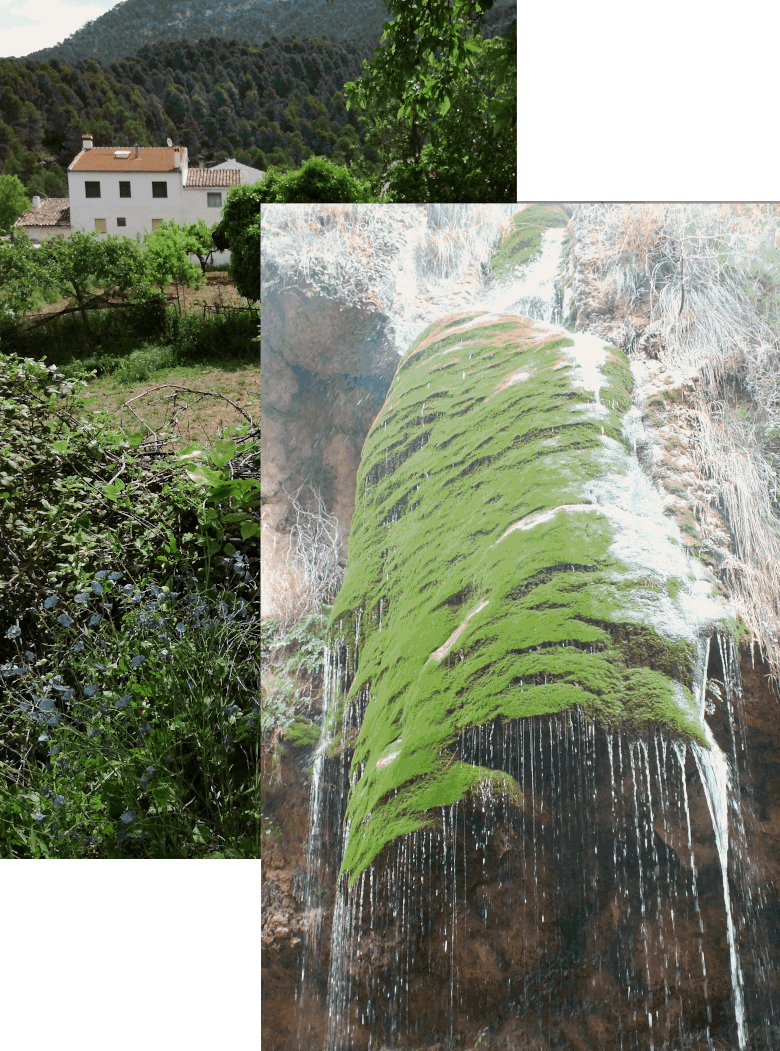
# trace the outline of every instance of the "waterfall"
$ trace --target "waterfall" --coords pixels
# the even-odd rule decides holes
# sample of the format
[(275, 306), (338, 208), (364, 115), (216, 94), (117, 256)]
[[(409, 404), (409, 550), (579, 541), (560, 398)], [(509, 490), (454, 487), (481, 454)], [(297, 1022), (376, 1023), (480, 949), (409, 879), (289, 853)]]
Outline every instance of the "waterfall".
[(722, 876), (734, 1005), (740, 1051), (746, 1047), (746, 1031), (742, 973), (737, 947), (731, 907), (728, 871), (728, 845), (729, 837), (728, 818), (730, 783), (727, 762), (705, 722), (709, 746), (709, 750), (694, 742), (691, 746), (701, 775), (711, 816), (717, 844)]
[(504, 283), (485, 298), (483, 307), (496, 312), (517, 314), (560, 326), (562, 322), (562, 295), (558, 285), (562, 248), (566, 234), (565, 228), (553, 228), (545, 231), (542, 236), (542, 247), (540, 253), (522, 268), (518, 268), (514, 278)]
[[(491, 1011), (510, 1013), (530, 1046), (554, 1046), (554, 1039), (597, 1048), (605, 1017), (618, 1033), (620, 1051), (659, 1051), (685, 1045), (697, 1029), (711, 1039), (734, 1026), (740, 1050), (748, 1048), (748, 1025), (763, 1012), (767, 1026), (776, 1014), (767, 993), (772, 967), (760, 920), (765, 903), (752, 884), (738, 777), (746, 762), (746, 736), (740, 704), (737, 655), (729, 635), (707, 631), (713, 613), (702, 566), (669, 541), (676, 529), (639, 458), (646, 438), (639, 409), (633, 406), (622, 417), (623, 444), (603, 434), (599, 454), (620, 468), (586, 488), (586, 497), (623, 530), (610, 551), (637, 571), (689, 582), (677, 602), (659, 600), (651, 624), (668, 638), (697, 639), (694, 677), (696, 717), (709, 746), (654, 728), (640, 732), (605, 725), (579, 708), (464, 727), (454, 750), (458, 760), (484, 769), (505, 771), (521, 787), (522, 801), (485, 783), (466, 800), (440, 807), (435, 822), (397, 837), (351, 884), (346, 873), (337, 882), (329, 970), (326, 1051), (344, 1051), (406, 1040), (410, 1047), (433, 1038), (454, 1044), (460, 1030)], [(540, 255), (523, 270), (470, 304), (491, 313), (521, 313), (574, 343), (560, 351), (573, 363), (573, 384), (593, 396), (577, 410), (599, 420), (610, 414), (602, 400), (604, 343), (596, 337), (560, 329), (562, 307), (558, 276), (564, 230), (546, 231)], [(348, 674), (357, 675), (361, 618), (374, 617), (383, 636), (392, 631), (393, 609), (380, 600), (375, 611), (358, 612), (354, 637), (332, 639), (333, 647), (350, 652), (340, 665), (331, 654), (323, 717), (323, 738), (314, 757), (305, 908), (316, 915), (315, 896), (323, 875), (326, 759), (333, 737), (331, 712)], [(718, 980), (724, 963), (710, 919), (713, 893), (707, 878), (701, 814), (706, 799), (719, 869), (728, 953), (732, 1019)], [(364, 773), (348, 767), (349, 750), (370, 700), (369, 686), (342, 709), (338, 795)], [(731, 757), (725, 757), (708, 723), (708, 671), (716, 653), (723, 669), (723, 701), (731, 739)], [(419, 335), (421, 322), (403, 296), (395, 320), (396, 332)], [(402, 285), (411, 295), (416, 289), (411, 245), (404, 256)], [(316, 951), (319, 925), (310, 932), (307, 952)], [(355, 830), (344, 824), (341, 853)], [(300, 975), (303, 1005), (307, 962)], [(394, 762), (397, 749), (376, 764)]]

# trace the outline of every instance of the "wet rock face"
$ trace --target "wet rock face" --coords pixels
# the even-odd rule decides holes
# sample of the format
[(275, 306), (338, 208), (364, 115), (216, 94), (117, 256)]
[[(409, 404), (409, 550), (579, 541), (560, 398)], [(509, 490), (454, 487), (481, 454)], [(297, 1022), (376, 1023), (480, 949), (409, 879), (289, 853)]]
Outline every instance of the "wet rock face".
[[(706, 1032), (730, 1048), (735, 1026), (721, 874), (708, 806), (690, 747), (674, 746), (657, 734), (644, 740), (587, 726), (579, 716), (566, 714), (504, 728), (515, 754), (515, 774), (524, 791), (520, 808), (487, 796), (445, 809), (438, 825), (391, 845), (348, 894), (343, 916), (351, 934), (334, 1003), (343, 1023), (328, 1046), (364, 1050), (370, 1038), (395, 1048), (455, 1046), (517, 1049), (583, 1048), (604, 1050), (691, 1047), (692, 1035)], [(779, 992), (777, 971), (763, 969), (761, 954), (776, 951), (777, 894), (765, 871), (744, 893), (745, 852), (734, 833), (731, 894), (744, 979), (747, 1028), (759, 1047), (763, 1024), (771, 1018), (770, 998)], [(757, 924), (751, 903), (764, 894), (769, 898)], [(768, 857), (757, 858), (749, 835), (750, 865), (763, 864)]]
[[(308, 828), (310, 781), (306, 771), (311, 762), (311, 748), (284, 746), (278, 749), (264, 748), (262, 756), (263, 838), (261, 893), (261, 940), (262, 1046), (269, 1051), (299, 1051), (300, 1046), (315, 1048), (324, 1046), (327, 1017), (326, 992), (337, 859), (322, 865), (323, 883), (315, 889), (320, 912), (315, 916), (305, 908), (306, 863), (305, 846)], [(308, 968), (304, 1006), (302, 1002), (301, 969), (313, 927), (317, 930), (316, 950), (306, 956)]]

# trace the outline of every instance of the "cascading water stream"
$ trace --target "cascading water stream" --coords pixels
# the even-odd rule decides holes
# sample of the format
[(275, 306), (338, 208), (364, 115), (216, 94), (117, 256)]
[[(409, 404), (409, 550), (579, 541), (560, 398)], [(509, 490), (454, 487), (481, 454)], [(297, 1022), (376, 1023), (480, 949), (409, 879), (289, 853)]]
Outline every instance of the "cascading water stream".
[(715, 834), (722, 876), (734, 1005), (740, 1051), (745, 1048), (747, 1038), (742, 973), (737, 947), (731, 906), (728, 869), (729, 827), (728, 819), (730, 782), (727, 762), (716, 742), (709, 727), (705, 722), (705, 730), (710, 748), (706, 749), (697, 742), (692, 742), (691, 746), (702, 780)]

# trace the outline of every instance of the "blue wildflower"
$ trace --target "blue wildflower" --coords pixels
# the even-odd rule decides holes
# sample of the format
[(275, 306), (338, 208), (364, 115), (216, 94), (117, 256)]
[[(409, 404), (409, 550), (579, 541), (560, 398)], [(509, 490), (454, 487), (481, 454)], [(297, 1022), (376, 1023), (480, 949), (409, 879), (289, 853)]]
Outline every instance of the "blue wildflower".
[(53, 801), (53, 806), (56, 808), (60, 808), (65, 801), (65, 797), (62, 795), (57, 795)]
[(88, 624), (89, 627), (93, 627), (103, 619), (100, 614), (93, 615)]
[(88, 601), (89, 596), (87, 592), (79, 592), (74, 598), (75, 603), (84, 604)]
[(44, 602), (44, 608), (49, 609), (56, 605), (59, 601), (59, 596), (54, 595), (47, 598)]
[(98, 691), (99, 687), (93, 683), (89, 685), (85, 686), (83, 691), (86, 697), (91, 697)]
[(73, 624), (73, 620), (68, 614), (64, 613), (57, 618), (58, 623), (62, 624), (64, 627), (68, 627)]
[(112, 571), (109, 575), (109, 579), (116, 581), (122, 579), (124, 573), (117, 571)]
[(93, 581), (92, 586), (92, 590), (95, 594), (102, 595), (103, 593), (103, 589), (100, 583), (96, 581)]
[(130, 668), (135, 668), (142, 664), (146, 659), (144, 655), (136, 655), (131, 659), (130, 664)]
[(131, 699), (129, 695), (124, 695), (118, 699), (115, 703), (116, 707), (121, 709), (125, 707)]
[(79, 640), (71, 647), (71, 651), (75, 653), (80, 653), (84, 649), (84, 645), (83, 641)]
[(37, 811), (32, 815), (38, 824), (44, 820), (44, 816), (40, 811)]
[(96, 579), (105, 579), (105, 577), (109, 575), (108, 571), (102, 570), (95, 573)]
[(125, 824), (129, 825), (135, 820), (136, 814), (136, 810), (129, 809), (120, 816), (120, 820)]
[(13, 639), (19, 637), (21, 634), (21, 630), (18, 625), (12, 625), (6, 633), (6, 638)]

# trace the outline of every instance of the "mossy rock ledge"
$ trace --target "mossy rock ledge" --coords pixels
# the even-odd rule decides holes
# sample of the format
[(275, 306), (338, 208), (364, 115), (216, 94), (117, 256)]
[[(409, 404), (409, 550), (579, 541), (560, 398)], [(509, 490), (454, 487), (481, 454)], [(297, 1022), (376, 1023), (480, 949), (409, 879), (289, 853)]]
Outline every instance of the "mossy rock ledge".
[(360, 465), (347, 571), (329, 623), (333, 644), (353, 676), (333, 724), (348, 727), (350, 712), (360, 727), (357, 739), (339, 742), (354, 748), (346, 820), (349, 830), (342, 868), (351, 884), (387, 844), (416, 829), (440, 823), (443, 808), (490, 784), (496, 791), (519, 800), (520, 788), (506, 771), (477, 766), (459, 759), (459, 745), (473, 728), (578, 708), (601, 726), (643, 735), (656, 729), (705, 743), (696, 684), (703, 677), (704, 640), (716, 630), (731, 631), (731, 619), (706, 569), (687, 555), (676, 524), (663, 514), (662, 500), (630, 451), (624, 420), (630, 409), (631, 372), (625, 355), (592, 336), (576, 334), (513, 315), (462, 312), (444, 317), (427, 328), (403, 358), (379, 415), (367, 436)]

